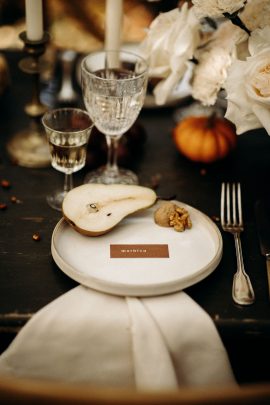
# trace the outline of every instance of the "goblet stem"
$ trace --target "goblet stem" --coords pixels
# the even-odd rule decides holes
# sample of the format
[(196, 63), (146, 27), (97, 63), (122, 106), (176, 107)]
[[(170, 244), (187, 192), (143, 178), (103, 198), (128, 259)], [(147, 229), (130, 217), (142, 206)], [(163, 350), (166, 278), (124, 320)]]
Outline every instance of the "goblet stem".
[(117, 175), (119, 171), (119, 170), (117, 162), (118, 142), (119, 143), (120, 136), (116, 137), (113, 137), (106, 135), (106, 139), (108, 150), (107, 157), (107, 161), (106, 170), (110, 171), (111, 172), (115, 172)]
[(66, 193), (70, 191), (73, 187), (73, 178), (72, 173), (65, 173), (64, 184), (64, 193)]

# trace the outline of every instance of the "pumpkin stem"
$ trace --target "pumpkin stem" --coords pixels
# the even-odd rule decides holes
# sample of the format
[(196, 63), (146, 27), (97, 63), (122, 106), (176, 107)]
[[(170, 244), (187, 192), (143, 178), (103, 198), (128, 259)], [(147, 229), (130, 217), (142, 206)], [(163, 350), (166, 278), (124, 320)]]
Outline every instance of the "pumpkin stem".
[(215, 124), (216, 118), (216, 112), (214, 112), (216, 111), (212, 112), (210, 116), (208, 118), (206, 123), (206, 127), (209, 128), (213, 128)]

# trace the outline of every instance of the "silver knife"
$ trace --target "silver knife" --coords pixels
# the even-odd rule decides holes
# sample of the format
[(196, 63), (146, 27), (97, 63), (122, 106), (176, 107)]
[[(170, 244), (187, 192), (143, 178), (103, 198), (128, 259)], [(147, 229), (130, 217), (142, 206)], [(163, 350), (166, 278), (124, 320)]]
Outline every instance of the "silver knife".
[(255, 211), (257, 227), (258, 235), (260, 243), (260, 247), (261, 253), (266, 259), (268, 286), (269, 298), (270, 296), (270, 203), (268, 203), (264, 200), (256, 201), (255, 207)]

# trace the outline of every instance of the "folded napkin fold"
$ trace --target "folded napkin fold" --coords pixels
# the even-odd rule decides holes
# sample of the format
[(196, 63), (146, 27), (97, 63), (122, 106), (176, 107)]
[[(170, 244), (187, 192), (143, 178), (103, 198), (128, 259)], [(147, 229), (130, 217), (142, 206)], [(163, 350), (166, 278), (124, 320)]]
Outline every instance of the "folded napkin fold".
[(217, 384), (230, 385), (236, 384), (225, 349), (214, 325), (207, 313), (183, 291), (168, 295), (147, 298), (121, 297), (105, 294), (80, 285), (55, 300), (36, 313), (18, 334), (9, 347), (0, 357), (0, 373), (31, 378), (41, 378), (59, 381), (88, 383), (96, 386), (136, 388), (149, 390), (172, 389), (182, 386), (212, 386)]

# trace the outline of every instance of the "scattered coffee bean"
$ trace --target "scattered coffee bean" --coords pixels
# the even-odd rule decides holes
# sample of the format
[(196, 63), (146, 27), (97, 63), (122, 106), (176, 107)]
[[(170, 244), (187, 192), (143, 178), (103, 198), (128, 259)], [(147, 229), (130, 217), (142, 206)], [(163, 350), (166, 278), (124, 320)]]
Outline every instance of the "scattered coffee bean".
[(34, 233), (36, 234), (33, 234), (32, 239), (35, 241), (40, 241), (41, 239), (40, 235), (38, 233)]
[(2, 181), (1, 179), (1, 184), (2, 188), (7, 188), (5, 189), (10, 188), (11, 185), (9, 181), (5, 179), (3, 179)]
[(207, 172), (206, 169), (205, 170), (204, 168), (200, 170), (200, 173), (202, 176), (206, 175)]
[(211, 215), (212, 220), (216, 222), (220, 222), (220, 218), (217, 216), (213, 215), (212, 217)]

